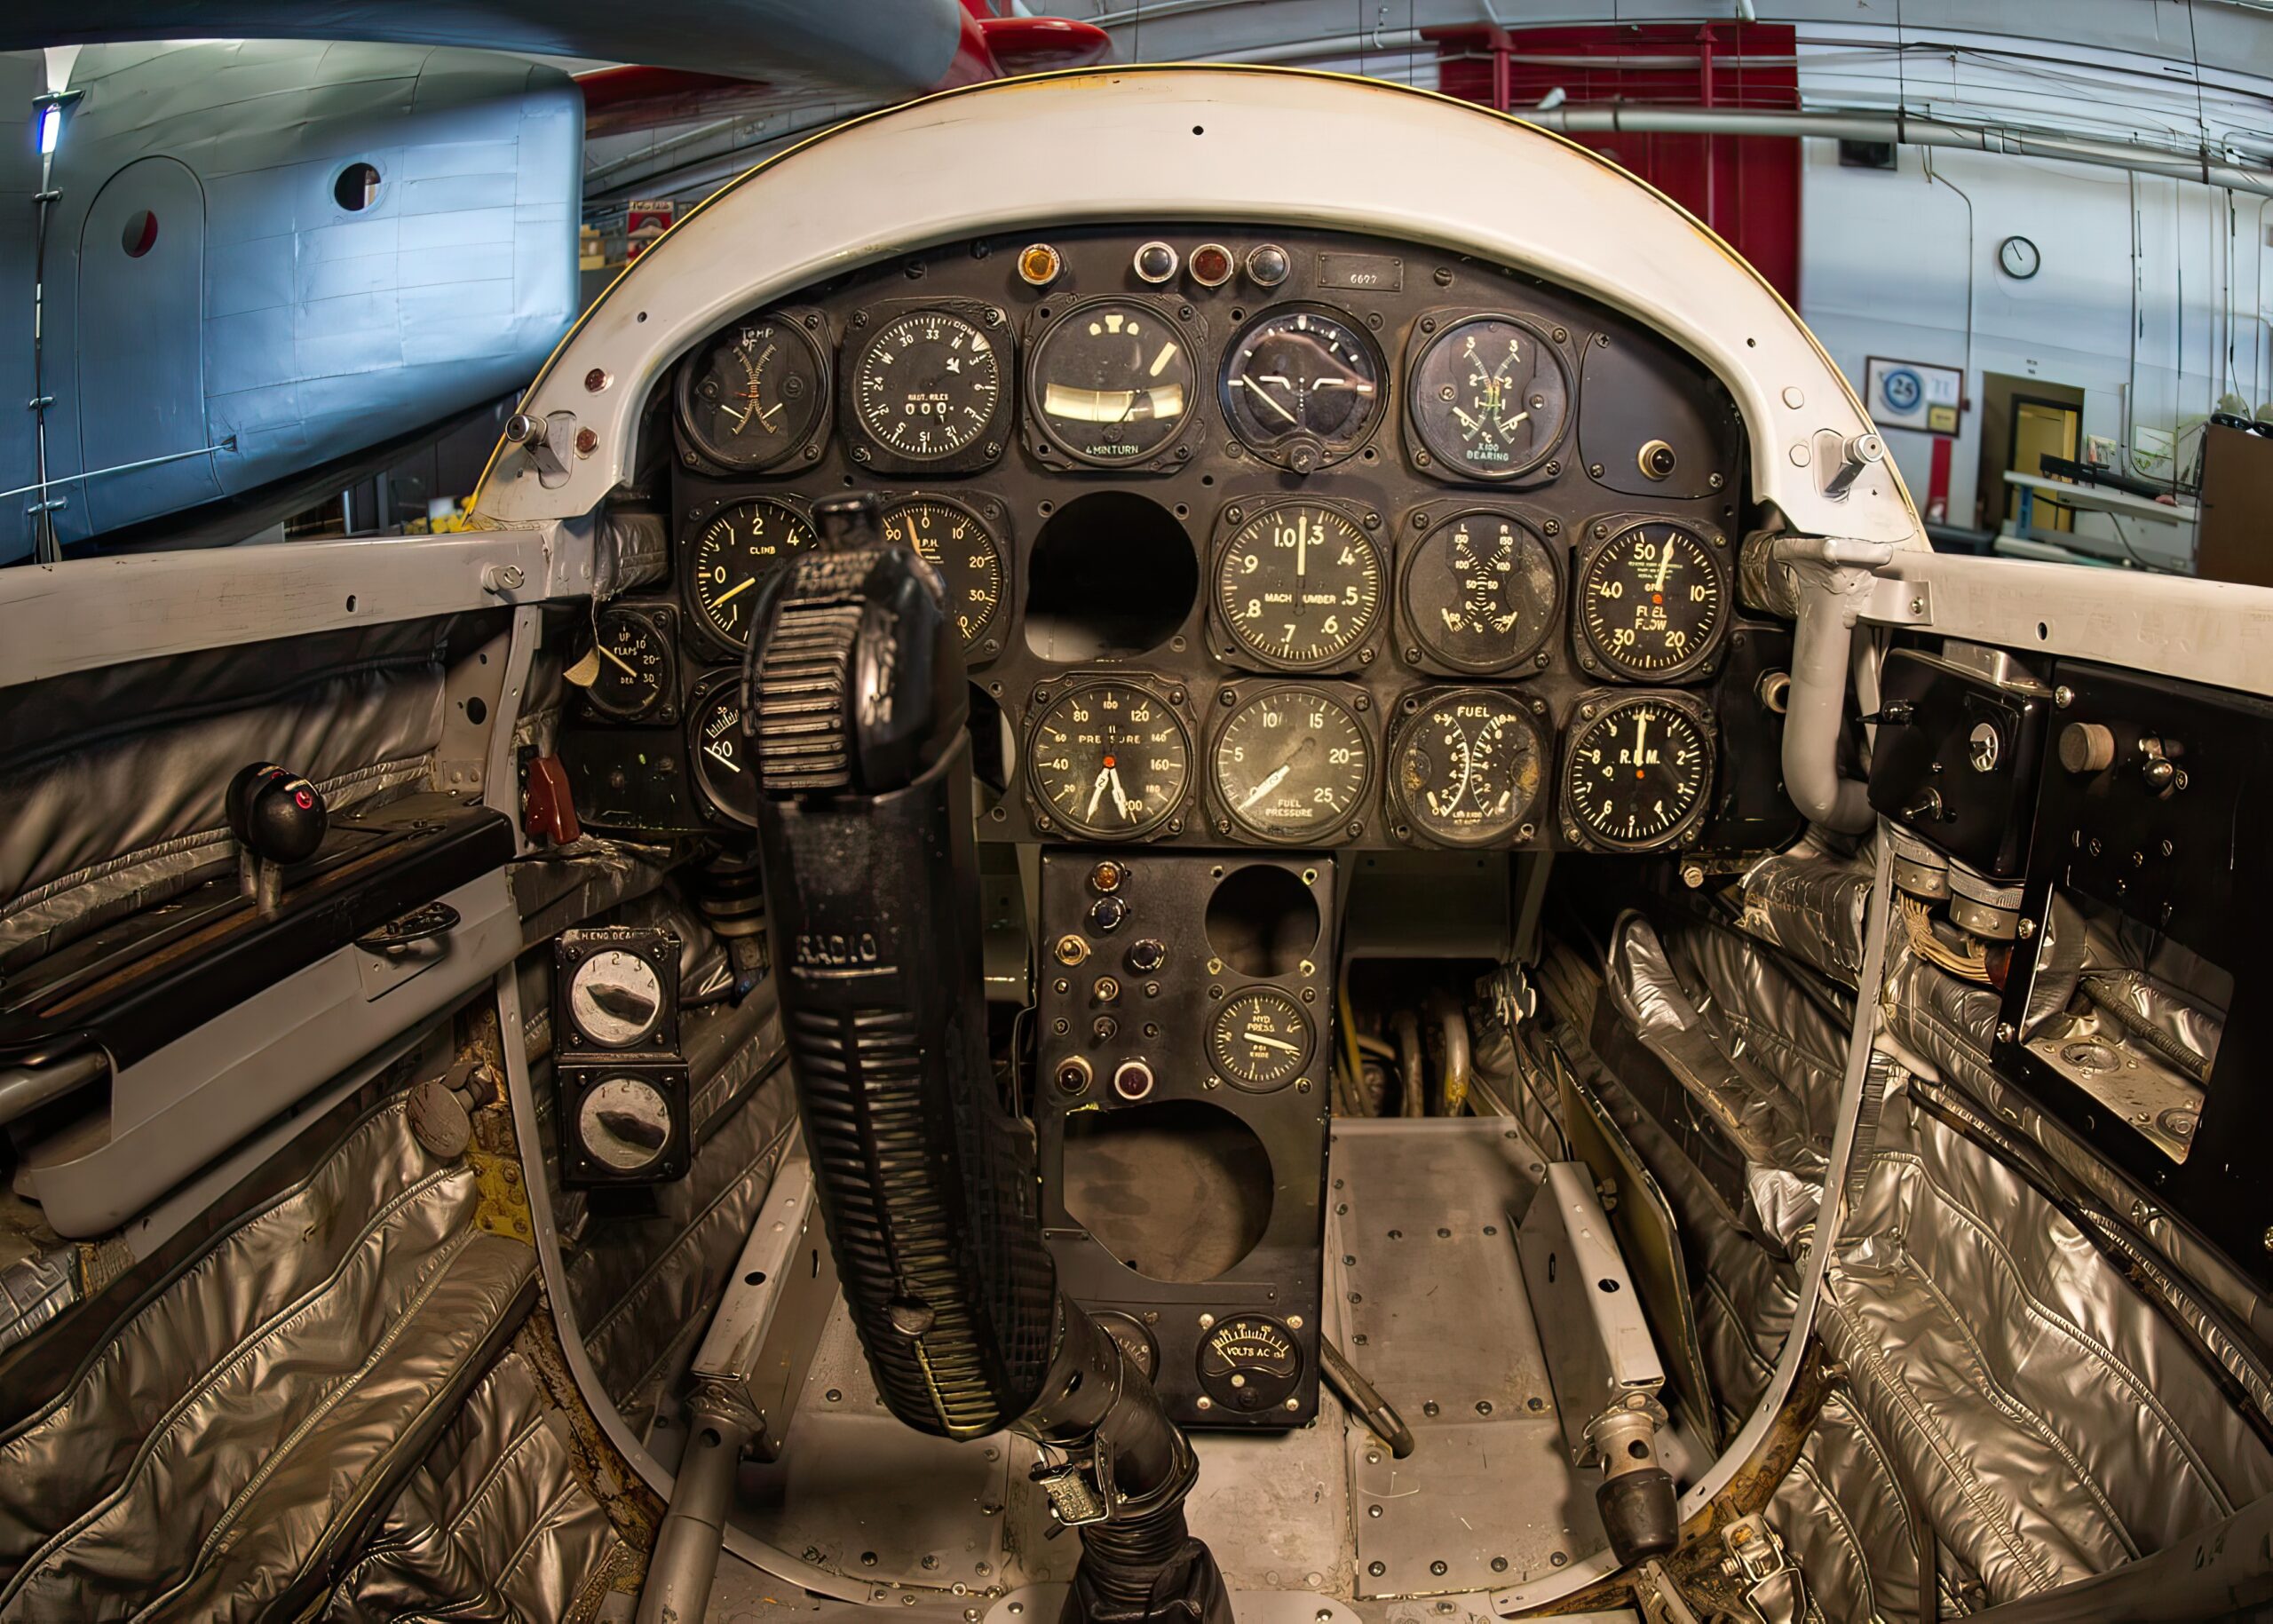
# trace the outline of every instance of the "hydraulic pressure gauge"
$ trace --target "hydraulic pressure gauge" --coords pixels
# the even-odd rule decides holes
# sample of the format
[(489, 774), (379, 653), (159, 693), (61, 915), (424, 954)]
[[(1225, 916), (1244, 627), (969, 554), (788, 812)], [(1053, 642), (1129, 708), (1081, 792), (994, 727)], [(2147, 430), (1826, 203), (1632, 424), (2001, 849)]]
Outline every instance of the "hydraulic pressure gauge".
[(1525, 661), (1546, 664), (1543, 649), (1559, 620), (1561, 573), (1543, 539), (1525, 521), (1506, 513), (1480, 511), (1460, 513), (1436, 524), (1412, 550), (1405, 563), (1402, 582), (1403, 607), (1414, 638), (1430, 657), (1451, 670), (1469, 673), (1500, 672)]
[(1139, 463), (1165, 449), (1189, 424), (1198, 392), (1198, 376), (1190, 339), (1182, 329), (1160, 310), (1141, 301), (1117, 299), (1082, 304), (1061, 317), (1033, 347), (1030, 360), (1029, 408), (1046, 440), (1065, 456), (1091, 465), (1112, 466)]
[(1158, 830), (1171, 819), (1187, 795), (1192, 770), (1190, 741), (1183, 722), (1168, 702), (1147, 689), (1127, 681), (1104, 680), (1076, 686), (1048, 704), (1034, 725), (1029, 742), (1028, 772), (1033, 794), (1057, 827), (1073, 835), (1103, 840), (1136, 839)]
[(686, 440), (704, 457), (720, 468), (736, 471), (763, 471), (800, 456), (818, 440), (828, 399), (827, 355), (818, 334), (819, 317), (772, 313), (725, 328), (700, 346), (680, 368), (677, 388), (679, 424)]
[(1408, 385), (1413, 427), (1435, 461), (1435, 471), (1463, 479), (1496, 481), (1518, 478), (1542, 465), (1563, 441), (1569, 422), (1572, 393), (1568, 372), (1553, 345), (1528, 323), (1512, 317), (1486, 314), (1455, 321), (1430, 341), (1414, 364)]
[[(602, 610), (597, 617), (591, 661), (591, 681), (583, 688), (586, 703), (597, 713), (619, 722), (673, 720), (672, 701), (677, 663), (672, 635), (676, 625), (676, 611), (663, 605), (618, 606)], [(581, 681), (582, 671), (571, 671), (571, 677)]]
[(1260, 690), (1232, 709), (1215, 739), (1210, 762), (1217, 799), (1230, 821), (1256, 838), (1317, 845), (1334, 844), (1350, 836), (1372, 779), (1373, 748), (1352, 708), (1363, 699), (1308, 685), (1287, 685)]
[(998, 453), (1010, 390), (1001, 330), (976, 316), (944, 309), (917, 309), (888, 319), (858, 342), (848, 367), (848, 414), (872, 447), (854, 448), (864, 457), (881, 450), (887, 463), (917, 466), (964, 463), (970, 452), (988, 462)]
[(1272, 986), (1254, 986), (1233, 994), (1219, 1009), (1209, 1028), (1208, 1056), (1218, 1073), (1235, 1087), (1256, 1093), (1276, 1091), (1299, 1076), (1311, 1058), (1314, 1039), (1311, 1024), (1296, 999)]
[(1379, 550), (1356, 519), (1335, 505), (1300, 501), (1273, 504), (1244, 518), (1221, 550), (1216, 566), (1216, 606), (1219, 621), (1236, 646), (1227, 651), (1234, 659), (1251, 659), (1278, 669), (1318, 669), (1352, 655), (1374, 630), (1381, 609), (1385, 573)]
[(1622, 698), (1602, 693), (1582, 702), (1566, 756), (1561, 795), (1566, 834), (1607, 850), (1638, 851), (1675, 844), (1696, 828), (1705, 812), (1715, 769), (1711, 728), (1701, 709), (1679, 695), (1647, 694)]
[(1577, 594), (1581, 664), (1637, 681), (1669, 681), (1694, 672), (1715, 654), (1728, 623), (1730, 595), (1724, 544), (1684, 525), (1655, 520), (1631, 523), (1588, 553), (1580, 569)]
[(970, 659), (982, 659), (999, 651), (996, 618), (1003, 598), (1004, 569), (1002, 548), (985, 519), (970, 506), (954, 498), (924, 495), (897, 502), (884, 509), (881, 522), (887, 541), (909, 547), (939, 570), (946, 583), (948, 612), (956, 623), (963, 654)]
[(1469, 688), (1440, 693), (1422, 701), (1398, 731), (1391, 757), (1390, 787), (1405, 830), (1442, 845), (1468, 846), (1531, 837), (1545, 779), (1547, 751), (1531, 706), (1522, 696), (1499, 690)]
[(701, 803), (715, 816), (746, 828), (756, 827), (759, 794), (756, 764), (743, 733), (740, 672), (727, 669), (702, 677), (689, 706), (688, 745), (691, 771)]
[(622, 1050), (636, 1047), (655, 1029), (662, 1013), (662, 983), (653, 965), (637, 954), (611, 947), (582, 959), (571, 974), (568, 996), (570, 1015), (580, 1035), (606, 1049)]
[(767, 575), (786, 565), (791, 554), (812, 543), (815, 534), (803, 515), (780, 502), (753, 500), (731, 504), (709, 518), (689, 543), (682, 543), (685, 594), (696, 625), (723, 651), (738, 654), (748, 642), (759, 585)]
[(1233, 432), (1255, 456), (1301, 475), (1350, 456), (1370, 438), (1386, 407), (1385, 368), (1379, 348), (1363, 327), (1321, 306), (1287, 305), (1263, 312), (1236, 333), (1224, 354), (1219, 383), (1221, 407)]

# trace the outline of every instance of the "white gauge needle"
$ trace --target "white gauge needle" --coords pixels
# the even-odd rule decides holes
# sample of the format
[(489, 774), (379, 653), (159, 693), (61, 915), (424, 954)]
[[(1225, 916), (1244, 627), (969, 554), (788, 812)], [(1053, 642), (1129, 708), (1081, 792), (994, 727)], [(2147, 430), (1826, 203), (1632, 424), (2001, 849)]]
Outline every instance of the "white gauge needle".
[(779, 402), (770, 410), (757, 412), (756, 415), (761, 424), (770, 427), (770, 419), (781, 412), (784, 408), (786, 401)]
[(1083, 816), (1093, 820), (1108, 785), (1113, 780), (1112, 769), (1102, 769), (1094, 782), (1091, 796)]
[(1673, 565), (1675, 546), (1669, 531), (1666, 538), (1659, 563), (1658, 574), (1651, 590), (1656, 594), (1662, 594), (1667, 578)]
[(1527, 420), (1529, 416), (1528, 411), (1520, 411), (1509, 417), (1499, 420), (1499, 425), (1503, 432), (1512, 432), (1515, 428)]
[(1263, 778), (1239, 804), (1237, 810), (1243, 812), (1250, 809), (1278, 788), (1290, 773), (1292, 766), (1290, 763), (1280, 766)]
[(1644, 748), (1649, 714), (1645, 709), (1638, 716), (1634, 749), (1634, 757), (1638, 776), (1644, 758)]
[(1306, 578), (1307, 534), (1307, 515), (1298, 516), (1297, 535), (1297, 578), (1299, 582)]
[(1139, 815), (1138, 810), (1133, 807), (1121, 786), (1116, 768), (1109, 770), (1109, 781), (1117, 810), (1126, 821), (1136, 821)]
[(640, 674), (636, 669), (612, 650), (600, 645), (598, 652), (620, 668), (627, 674), (637, 679)]
[(1243, 376), (1235, 380), (1288, 422), (1299, 425), (1299, 421), (1295, 415), (1252, 381)]
[(711, 600), (711, 608), (716, 609), (756, 584), (756, 576), (745, 579), (741, 582)]
[(1254, 1033), (1243, 1034), (1250, 1044), (1275, 1049), (1290, 1053), (1300, 1053), (1299, 1047), (1290, 1042)]
[(727, 769), (739, 773), (741, 770), (733, 759), (731, 748), (714, 744), (704, 747), (704, 752)]
[(745, 426), (751, 413), (748, 410), (738, 413), (733, 408), (722, 406), (720, 409), (725, 415), (733, 417), (738, 431)]

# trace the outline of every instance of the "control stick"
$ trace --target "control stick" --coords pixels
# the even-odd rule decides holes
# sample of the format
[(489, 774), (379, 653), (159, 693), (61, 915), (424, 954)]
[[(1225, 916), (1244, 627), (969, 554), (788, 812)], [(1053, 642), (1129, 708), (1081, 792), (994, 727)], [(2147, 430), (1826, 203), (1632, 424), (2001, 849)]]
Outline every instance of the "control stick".
[(281, 904), (283, 867), (313, 857), (328, 829), (328, 811), (321, 794), (307, 779), (273, 763), (255, 763), (241, 770), (231, 781), (225, 796), (226, 823), (239, 844), (241, 883), (244, 896), (254, 901), (261, 915), (273, 915)]
[(757, 828), (772, 943), (790, 1063), (824, 1217), (849, 1308), (883, 1402), (903, 1422), (931, 1435), (970, 1440), (1008, 1428), (1043, 1446), (1034, 1474), (1059, 1524), (1079, 1529), (1084, 1549), (1064, 1612), (1065, 1624), (1231, 1624), (1228, 1599), (1213, 1554), (1188, 1533), (1183, 1507), (1198, 1473), (1192, 1448), (1118, 1343), (1061, 1289), (1041, 1231), (1033, 1131), (1000, 1093), (987, 1050), (965, 674), (939, 575), (914, 552), (884, 541), (873, 498), (846, 495), (817, 507), (821, 543), (766, 582), (755, 610), (742, 700), (761, 786)]

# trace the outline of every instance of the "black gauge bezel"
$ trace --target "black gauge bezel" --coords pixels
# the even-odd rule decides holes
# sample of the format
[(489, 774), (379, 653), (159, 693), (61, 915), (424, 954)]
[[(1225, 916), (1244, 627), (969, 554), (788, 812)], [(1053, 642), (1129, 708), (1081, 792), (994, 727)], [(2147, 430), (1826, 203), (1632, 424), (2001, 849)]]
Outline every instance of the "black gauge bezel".
[[(918, 477), (970, 472), (993, 465), (1000, 458), (1012, 434), (1020, 388), (1020, 353), (1008, 313), (1001, 305), (967, 298), (883, 300), (852, 313), (839, 346), (838, 414), (851, 460), (857, 466), (882, 474)], [(902, 319), (934, 313), (961, 321), (982, 333), (997, 350), (999, 383), (995, 402), (986, 424), (962, 449), (932, 457), (913, 456), (875, 438), (859, 415), (858, 394), (862, 364), (888, 328)]]
[[(1651, 685), (1665, 685), (1710, 675), (1738, 614), (1730, 544), (1718, 528), (1693, 519), (1653, 512), (1626, 512), (1593, 518), (1585, 527), (1586, 542), (1580, 549), (1565, 596), (1575, 658), (1580, 669), (1595, 677)], [(1716, 623), (1693, 651), (1674, 665), (1642, 669), (1604, 650), (1588, 622), (1585, 606), (1587, 582), (1598, 562), (1632, 532), (1648, 526), (1663, 526), (1683, 532), (1695, 541), (1714, 577), (1718, 605)]]
[[(1008, 643), (1013, 598), (1012, 540), (1007, 527), (1007, 505), (997, 499), (975, 493), (965, 496), (929, 489), (883, 492), (879, 515), (880, 527), (902, 509), (921, 504), (957, 509), (982, 531), (995, 556), (998, 585), (995, 601), (971, 643), (962, 651), (965, 663), (970, 669), (982, 668), (999, 656)], [(951, 619), (954, 612), (952, 602), (948, 606)]]
[[(834, 342), (825, 317), (819, 311), (793, 306), (758, 311), (712, 331), (678, 361), (673, 389), (674, 424), (684, 462), (692, 469), (729, 474), (761, 474), (804, 468), (820, 460), (830, 434), (836, 394), (833, 362)], [(724, 335), (746, 322), (772, 321), (791, 335), (809, 353), (817, 382), (817, 402), (811, 423), (776, 456), (741, 459), (716, 444), (708, 433), (695, 426), (692, 393), (697, 360)]]
[[(740, 659), (747, 646), (729, 640), (713, 626), (699, 596), (695, 578), (701, 534), (727, 510), (763, 504), (789, 512), (814, 539), (806, 544), (808, 548), (819, 541), (810, 503), (793, 493), (770, 491), (757, 494), (740, 494), (692, 509), (677, 547), (677, 581), (693, 645), (699, 651), (721, 658)], [(804, 549), (790, 553), (793, 560)], [(763, 588), (752, 588), (752, 596)]]
[(579, 690), (582, 705), (593, 716), (613, 723), (669, 725), (677, 722), (680, 657), (677, 607), (662, 603), (628, 603), (620, 601), (599, 606), (593, 617), (594, 659), (606, 659), (598, 651), (606, 623), (620, 617), (642, 623), (663, 651), (662, 677), (656, 698), (650, 703), (628, 709), (604, 703), (598, 697), (598, 681)]
[[(1571, 349), (1569, 329), (1514, 310), (1456, 308), (1425, 312), (1415, 323), (1406, 353), (1401, 395), (1408, 457), (1417, 472), (1444, 484), (1487, 486), (1531, 485), (1556, 478), (1564, 470), (1563, 452), (1573, 432), (1579, 411), (1578, 365)], [(1464, 326), (1478, 321), (1504, 321), (1529, 331), (1543, 353), (1551, 357), (1563, 379), (1566, 410), (1551, 442), (1527, 463), (1501, 470), (1477, 471), (1446, 462), (1447, 452), (1426, 426), (1430, 418), (1416, 395), (1426, 359)]]
[[(1379, 434), (1397, 385), (1384, 351), (1364, 318), (1347, 309), (1315, 301), (1297, 300), (1276, 303), (1255, 311), (1234, 329), (1217, 360), (1215, 384), (1216, 404), (1232, 437), (1252, 456), (1279, 468), (1293, 468), (1289, 452), (1299, 439), (1319, 447), (1318, 463), (1305, 473), (1333, 466), (1359, 455)], [(1368, 357), (1376, 378), (1372, 403), (1356, 432), (1343, 440), (1327, 441), (1300, 428), (1259, 440), (1242, 430), (1240, 415), (1232, 406), (1232, 370), (1234, 360), (1251, 336), (1265, 325), (1305, 313), (1327, 319), (1354, 337)]]
[[(1555, 731), (1543, 697), (1514, 687), (1454, 685), (1429, 687), (1406, 695), (1399, 701), (1398, 720), (1384, 743), (1382, 768), (1386, 809), (1395, 836), (1408, 844), (1461, 851), (1538, 844), (1553, 788), (1550, 778), (1558, 760)], [(1531, 731), (1540, 766), (1540, 782), (1529, 805), (1507, 827), (1471, 836), (1438, 830), (1408, 804), (1398, 782), (1397, 762), (1409, 734), (1444, 704), (1479, 699), (1506, 705)]]
[[(1707, 696), (1678, 689), (1603, 688), (1586, 691), (1575, 698), (1561, 749), (1556, 794), (1557, 820), (1565, 841), (1580, 849), (1615, 855), (1667, 851), (1696, 844), (1709, 815), (1718, 764), (1718, 730)], [(1627, 841), (1598, 833), (1577, 816), (1572, 788), (1577, 752), (1585, 738), (1618, 712), (1642, 704), (1656, 704), (1678, 711), (1695, 725), (1706, 753), (1702, 780), (1695, 802), (1666, 832), (1643, 840)]]
[[(1406, 664), (1420, 671), (1453, 677), (1471, 677), (1530, 674), (1548, 669), (1560, 629), (1567, 614), (1570, 585), (1565, 548), (1551, 536), (1550, 527), (1559, 529), (1559, 520), (1525, 507), (1504, 503), (1461, 503), (1414, 511), (1408, 519), (1398, 549), (1396, 593), (1400, 642)], [(1413, 603), (1413, 582), (1420, 570), (1423, 551), (1458, 522), (1480, 517), (1494, 522), (1509, 521), (1543, 551), (1553, 578), (1553, 596), (1534, 638), (1524, 644), (1511, 644), (1508, 656), (1480, 662), (1460, 661), (1445, 654), (1424, 631), (1425, 622)]]
[[(1023, 343), (1021, 415), (1028, 432), (1025, 440), (1035, 456), (1048, 463), (1066, 463), (1122, 472), (1173, 472), (1192, 462), (1194, 440), (1204, 428), (1202, 411), (1208, 392), (1212, 358), (1207, 345), (1206, 324), (1188, 305), (1172, 309), (1160, 300), (1134, 295), (1113, 294), (1083, 298), (1062, 309), (1054, 305), (1038, 309)], [(1098, 456), (1067, 444), (1041, 408), (1047, 385), (1041, 374), (1045, 351), (1052, 337), (1079, 316), (1108, 306), (1136, 308), (1155, 318), (1176, 334), (1192, 362), (1192, 387), (1184, 422), (1156, 449), (1129, 459)]]
[[(1019, 734), (1018, 778), (1032, 827), (1051, 838), (1106, 845), (1138, 844), (1182, 833), (1205, 774), (1196, 742), (1200, 737), (1182, 685), (1148, 673), (1109, 669), (1081, 669), (1037, 686), (1031, 693)], [(1065, 821), (1053, 807), (1035, 770), (1035, 741), (1043, 721), (1061, 704), (1081, 692), (1110, 685), (1138, 689), (1160, 702), (1179, 732), (1186, 764), (1183, 791), (1151, 821), (1132, 828), (1097, 833), (1082, 825)]]
[[(1290, 1088), (1304, 1074), (1317, 1053), (1319, 1039), (1317, 1023), (1295, 994), (1270, 980), (1257, 980), (1226, 990), (1223, 1002), (1208, 1021), (1202, 1044), (1209, 1070), (1230, 1087), (1250, 1096), (1267, 1097)], [(1218, 1042), (1239, 1002), (1258, 998), (1279, 1001), (1295, 1015), (1304, 1035), (1301, 1053), (1290, 1064), (1284, 1076), (1275, 1082), (1260, 1082), (1246, 1080), (1222, 1065), (1217, 1050)]]
[[(1226, 505), (1219, 515), (1203, 585), (1209, 626), (1219, 659), (1241, 670), (1313, 675), (1344, 672), (1374, 663), (1396, 590), (1393, 560), (1382, 540), (1382, 519), (1379, 512), (1358, 503), (1296, 493), (1277, 493)], [(1341, 651), (1314, 661), (1295, 661), (1254, 648), (1238, 633), (1223, 601), (1224, 572), (1238, 535), (1279, 509), (1312, 508), (1330, 511), (1344, 521), (1373, 554), (1377, 581), (1374, 604), (1366, 628)]]
[(694, 801), (706, 817), (716, 822), (745, 828), (756, 828), (757, 771), (754, 744), (744, 736), (743, 744), (750, 752), (748, 767), (751, 781), (750, 808), (746, 812), (731, 805), (712, 792), (706, 780), (701, 745), (703, 718), (722, 693), (740, 704), (741, 669), (730, 667), (709, 670), (695, 680), (689, 693), (685, 726), (688, 780)]
[[(1260, 680), (1248, 684), (1232, 681), (1217, 691), (1219, 714), (1209, 725), (1203, 745), (1208, 790), (1220, 835), (1279, 847), (1327, 848), (1360, 837), (1369, 821), (1371, 806), (1381, 779), (1382, 745), (1378, 730), (1367, 725), (1372, 697), (1364, 689), (1319, 682)], [(1217, 752), (1235, 720), (1255, 703), (1279, 694), (1309, 694), (1323, 700), (1342, 710), (1365, 743), (1367, 753), (1365, 773), (1343, 817), (1335, 825), (1300, 829), (1277, 829), (1252, 823), (1237, 812), (1219, 772)]]

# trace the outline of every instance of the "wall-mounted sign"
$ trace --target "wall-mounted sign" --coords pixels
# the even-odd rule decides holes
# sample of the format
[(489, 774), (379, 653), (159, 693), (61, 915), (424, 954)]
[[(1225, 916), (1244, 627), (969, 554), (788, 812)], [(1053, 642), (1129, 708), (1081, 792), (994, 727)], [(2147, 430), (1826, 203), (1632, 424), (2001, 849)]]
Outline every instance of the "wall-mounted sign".
[(1956, 368), (1873, 357), (1866, 361), (1865, 407), (1880, 429), (1905, 429), (1946, 436), (1957, 435), (1963, 395), (1963, 373)]
[(645, 201), (633, 201), (628, 205), (627, 226), (627, 259), (635, 259), (672, 225), (676, 203), (670, 199)]

